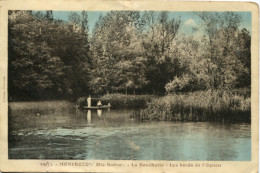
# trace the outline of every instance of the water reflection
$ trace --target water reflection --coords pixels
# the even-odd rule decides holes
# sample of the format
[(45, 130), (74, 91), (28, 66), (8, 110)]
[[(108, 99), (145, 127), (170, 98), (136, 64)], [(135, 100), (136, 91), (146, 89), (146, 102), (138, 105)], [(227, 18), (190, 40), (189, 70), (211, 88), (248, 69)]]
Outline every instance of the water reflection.
[(91, 122), (91, 110), (87, 110), (87, 121), (89, 125)]
[(64, 106), (63, 108), (51, 110), (40, 110), (41, 116), (34, 115), (38, 110), (10, 110), (9, 119), (9, 128), (10, 133), (9, 138), (9, 159), (88, 159), (111, 159), (116, 160), (120, 159), (147, 160), (221, 160), (240, 161), (251, 160), (251, 126), (248, 124), (233, 124), (211, 123), (205, 122), (201, 123), (161, 122), (140, 122), (130, 119), (131, 110), (110, 110), (106, 109), (102, 110), (91, 110), (79, 111), (74, 109), (69, 106)]
[(97, 114), (100, 118), (102, 114), (102, 109), (97, 109)]
[[(102, 109), (99, 109), (95, 110), (87, 110), (83, 112), (86, 112), (87, 118), (87, 123), (89, 123), (90, 125), (92, 117), (92, 112), (95, 112), (96, 110), (96, 114), (100, 119), (102, 116)], [(81, 113), (82, 112), (77, 112), (77, 115), (80, 115)], [(95, 117), (95, 114), (94, 115)]]

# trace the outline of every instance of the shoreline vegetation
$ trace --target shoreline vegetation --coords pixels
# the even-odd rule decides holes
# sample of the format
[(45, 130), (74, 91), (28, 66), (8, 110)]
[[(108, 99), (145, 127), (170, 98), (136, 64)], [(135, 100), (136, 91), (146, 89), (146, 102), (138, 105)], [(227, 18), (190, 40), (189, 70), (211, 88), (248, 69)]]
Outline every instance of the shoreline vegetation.
[[(135, 109), (135, 113), (130, 117), (143, 121), (191, 121), (195, 122), (200, 121), (223, 122), (242, 122), (251, 123), (251, 105), (250, 90), (246, 89), (238, 89), (240, 90), (222, 91), (202, 91), (182, 93), (169, 94), (161, 97), (152, 95), (135, 95), (113, 94), (108, 94), (103, 96), (99, 98), (93, 98), (91, 102), (95, 104), (100, 99), (104, 105), (110, 103), (114, 109), (126, 108), (127, 109)], [(81, 104), (85, 106), (87, 98), (80, 98), (82, 102)]]
[[(251, 123), (251, 105), (250, 90), (246, 89), (239, 89), (241, 90), (223, 91), (202, 91), (182, 93), (168, 94), (164, 96), (146, 95), (136, 95), (114, 94), (107, 94), (97, 98), (92, 98), (92, 105), (95, 105), (100, 99), (103, 105), (110, 103), (113, 109), (135, 109), (134, 113), (129, 117), (142, 121), (182, 121), (199, 122), (203, 121), (231, 123), (240, 122)], [(14, 102), (8, 102), (11, 110), (21, 109), (25, 110), (39, 108), (36, 110), (48, 108), (55, 109), (55, 105), (61, 104), (63, 108), (66, 108), (66, 101), (62, 101), (59, 103), (52, 100), (50, 104), (48, 101), (42, 101), (40, 102), (18, 102), (21, 104), (17, 104)], [(87, 101), (86, 102), (87, 97), (78, 98), (78, 101), (82, 107), (86, 105)]]
[(166, 96), (156, 99), (152, 101), (147, 104), (146, 108), (137, 111), (132, 117), (137, 118), (143, 121), (191, 121), (195, 122), (199, 121), (222, 122), (229, 123), (238, 122), (242, 122), (251, 123), (251, 102), (250, 95), (245, 94), (245, 95), (234, 92), (206, 91), (198, 92), (166, 95)]
[[(95, 97), (91, 99), (92, 105), (96, 106), (96, 103), (100, 100), (101, 100), (103, 105), (107, 105), (109, 102), (112, 106), (112, 108), (119, 109), (123, 109), (121, 108), (128, 109), (138, 109), (145, 108), (148, 102), (150, 102), (154, 99), (159, 98), (159, 96), (153, 95), (130, 95), (122, 94), (116, 93), (118, 94), (107, 94), (97, 98), (98, 97)], [(82, 107), (87, 105), (87, 97), (82, 97), (77, 100), (77, 104), (78, 104), (81, 109)]]

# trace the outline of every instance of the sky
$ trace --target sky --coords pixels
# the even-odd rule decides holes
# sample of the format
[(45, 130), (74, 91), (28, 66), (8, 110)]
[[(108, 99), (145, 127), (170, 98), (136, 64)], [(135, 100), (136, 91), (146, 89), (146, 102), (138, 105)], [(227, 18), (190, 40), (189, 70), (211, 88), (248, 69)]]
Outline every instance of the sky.
[[(172, 17), (179, 18), (180, 18), (182, 22), (180, 27), (180, 31), (188, 33), (191, 32), (192, 28), (195, 27), (199, 27), (199, 18), (196, 16), (195, 16), (193, 12), (169, 12), (169, 18), (174, 18)], [(99, 16), (102, 15), (104, 16), (107, 12), (105, 11), (88, 11), (88, 20), (89, 30), (91, 33), (93, 29), (97, 20), (98, 20)], [(251, 12), (235, 12), (237, 13), (242, 17), (242, 21), (240, 27), (239, 26), (240, 29), (245, 28), (251, 33)], [(68, 21), (68, 16), (70, 13), (70, 11), (53, 11), (53, 15), (55, 19), (59, 19), (61, 20)], [(76, 12), (79, 13), (80, 15), (80, 12)]]

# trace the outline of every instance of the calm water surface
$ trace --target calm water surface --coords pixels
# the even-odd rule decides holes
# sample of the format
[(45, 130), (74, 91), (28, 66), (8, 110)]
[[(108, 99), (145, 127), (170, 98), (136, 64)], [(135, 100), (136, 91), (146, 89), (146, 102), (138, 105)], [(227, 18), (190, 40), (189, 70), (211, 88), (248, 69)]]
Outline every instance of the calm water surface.
[(236, 161), (244, 161), (251, 160), (251, 126), (248, 124), (230, 124), (201, 122), (197, 123), (193, 122), (139, 122), (130, 118), (130, 116), (133, 110), (105, 110), (97, 112), (97, 110), (87, 111), (76, 111), (72, 104), (67, 102), (40, 102), (38, 103), (11, 103), (9, 111), (9, 159), (72, 159), (89, 160), (94, 159), (101, 160), (105, 159), (122, 160), (205, 160)]

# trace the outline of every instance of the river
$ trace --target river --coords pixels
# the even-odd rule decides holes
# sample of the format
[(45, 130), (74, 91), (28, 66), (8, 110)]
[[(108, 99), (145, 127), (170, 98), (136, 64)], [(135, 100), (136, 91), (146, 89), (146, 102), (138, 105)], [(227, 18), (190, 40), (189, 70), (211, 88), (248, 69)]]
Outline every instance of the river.
[(194, 160), (237, 161), (251, 161), (251, 124), (232, 124), (201, 122), (141, 122), (130, 117), (133, 110), (122, 109), (118, 110), (113, 109), (109, 110), (104, 110), (78, 111), (73, 107), (72, 103), (66, 102), (43, 103), (40, 102), (32, 104), (14, 103), (9, 104), (9, 159), (63, 159), (86, 160), (172, 160), (184, 160), (190, 161)]

